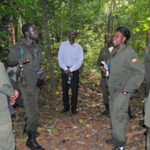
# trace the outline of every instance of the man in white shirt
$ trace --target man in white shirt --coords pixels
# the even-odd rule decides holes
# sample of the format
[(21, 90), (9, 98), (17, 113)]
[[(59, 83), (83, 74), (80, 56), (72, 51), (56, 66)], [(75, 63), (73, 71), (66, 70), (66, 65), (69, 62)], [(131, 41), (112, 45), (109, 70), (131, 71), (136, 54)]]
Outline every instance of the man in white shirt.
[(69, 97), (68, 92), (70, 87), (72, 91), (71, 104), (71, 110), (72, 114), (76, 114), (77, 112), (77, 101), (78, 93), (79, 75), (79, 69), (81, 66), (83, 62), (83, 50), (81, 46), (75, 41), (77, 34), (75, 30), (71, 30), (69, 33), (68, 37), (69, 39), (68, 41), (62, 42), (59, 48), (58, 57), (59, 66), (61, 67), (62, 71), (62, 76), (61, 74), (62, 79), (62, 83), (63, 99), (63, 103), (64, 109), (60, 112), (64, 113), (69, 111), (70, 110)]

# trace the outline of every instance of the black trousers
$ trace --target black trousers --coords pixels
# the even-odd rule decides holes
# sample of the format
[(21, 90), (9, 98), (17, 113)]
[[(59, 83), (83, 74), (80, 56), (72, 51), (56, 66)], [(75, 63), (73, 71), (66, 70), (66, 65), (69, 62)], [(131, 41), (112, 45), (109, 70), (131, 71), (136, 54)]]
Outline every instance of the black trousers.
[(67, 83), (68, 79), (68, 76), (62, 72), (61, 76), (62, 78), (62, 83), (63, 99), (63, 105), (65, 109), (69, 109), (70, 108), (69, 99), (69, 92), (68, 94), (69, 90), (69, 86), (70, 87), (72, 92), (71, 101), (71, 107), (76, 109), (77, 105), (78, 90), (79, 78), (79, 70), (72, 72), (73, 74), (73, 78), (72, 76), (71, 83), (69, 84)]

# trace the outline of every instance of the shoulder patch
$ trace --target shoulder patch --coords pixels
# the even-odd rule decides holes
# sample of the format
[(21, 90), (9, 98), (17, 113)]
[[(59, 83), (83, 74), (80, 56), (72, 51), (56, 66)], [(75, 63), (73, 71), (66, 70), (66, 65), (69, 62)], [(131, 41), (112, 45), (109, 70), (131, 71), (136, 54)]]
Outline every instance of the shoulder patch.
[(130, 62), (134, 63), (138, 62), (138, 58), (134, 58), (130, 60), (132, 61)]

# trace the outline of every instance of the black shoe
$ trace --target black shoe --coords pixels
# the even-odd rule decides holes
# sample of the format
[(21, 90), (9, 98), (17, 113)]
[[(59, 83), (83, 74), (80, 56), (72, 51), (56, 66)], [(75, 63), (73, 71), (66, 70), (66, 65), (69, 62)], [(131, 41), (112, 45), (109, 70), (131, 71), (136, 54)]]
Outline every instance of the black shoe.
[(42, 146), (37, 143), (35, 136), (35, 132), (29, 132), (27, 141), (26, 142), (26, 146), (28, 147), (32, 150), (44, 150), (46, 149), (42, 148)]
[(129, 105), (128, 110), (128, 114), (130, 119), (135, 119), (135, 114), (134, 116), (131, 110)]
[(102, 112), (102, 115), (109, 115), (109, 104), (105, 104), (105, 110), (106, 111)]
[(114, 144), (113, 139), (111, 137), (110, 139), (106, 139), (106, 143), (109, 144)]
[(104, 113), (103, 111), (102, 114), (103, 115), (109, 115), (109, 109), (105, 109)]
[(71, 110), (72, 114), (75, 114), (73, 115), (77, 114), (77, 112), (76, 108), (72, 108)]
[(65, 107), (62, 111), (61, 109), (61, 113), (65, 113), (69, 111), (69, 108), (66, 109)]
[(145, 128), (146, 128), (145, 123), (144, 125), (144, 120), (140, 120), (139, 122), (139, 126)]

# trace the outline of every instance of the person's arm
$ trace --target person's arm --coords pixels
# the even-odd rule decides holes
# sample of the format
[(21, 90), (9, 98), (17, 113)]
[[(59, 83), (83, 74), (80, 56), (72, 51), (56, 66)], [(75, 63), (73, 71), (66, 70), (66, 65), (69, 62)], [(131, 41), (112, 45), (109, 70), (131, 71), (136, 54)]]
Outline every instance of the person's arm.
[(59, 48), (58, 57), (58, 61), (60, 68), (61, 68), (65, 71), (69, 69), (67, 67), (64, 63), (63, 58), (63, 44), (61, 44)]
[(123, 90), (123, 91), (128, 92), (132, 92), (140, 86), (144, 78), (144, 72), (145, 74), (144, 66), (141, 62), (136, 54), (132, 49), (129, 55), (128, 53), (128, 55), (126, 61), (127, 62), (126, 65), (130, 70), (130, 75), (127, 81)]
[(0, 92), (8, 96), (12, 96), (14, 94), (14, 90), (11, 83), (9, 78), (6, 72), (6, 70), (3, 64), (0, 62), (0, 80), (1, 78), (0, 85)]

